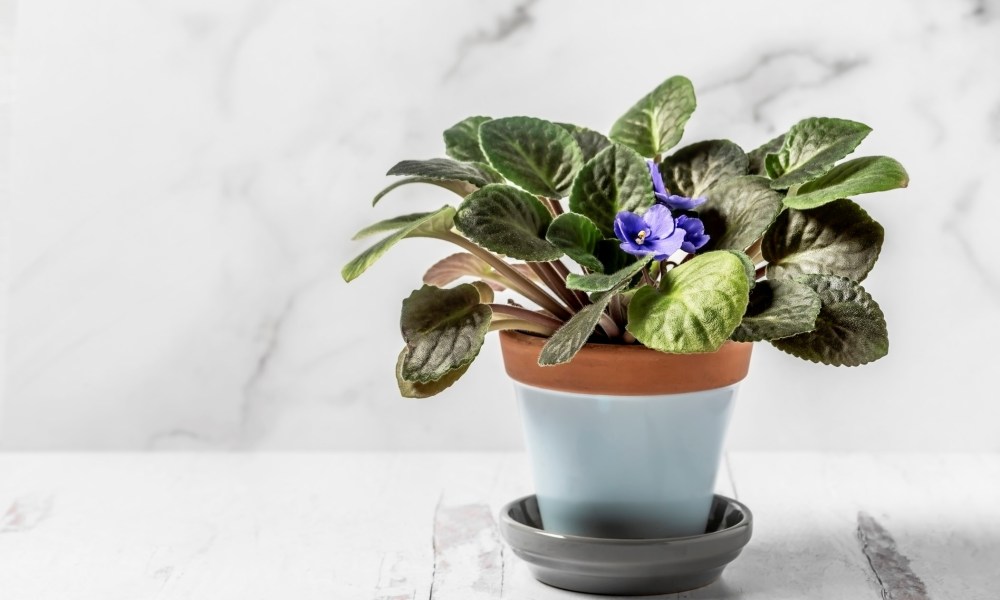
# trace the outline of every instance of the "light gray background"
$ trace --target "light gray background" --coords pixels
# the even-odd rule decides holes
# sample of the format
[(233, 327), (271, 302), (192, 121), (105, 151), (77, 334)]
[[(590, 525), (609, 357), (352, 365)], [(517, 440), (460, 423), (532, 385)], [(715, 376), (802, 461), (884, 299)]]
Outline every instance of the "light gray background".
[[(757, 348), (729, 436), (731, 449), (876, 450), (1000, 450), (1000, 396), (993, 381), (1000, 356), (1000, 279), (995, 238), (1000, 206), (1000, 7), (996, 1), (692, 2), (449, 1), (353, 3), (318, 0), (33, 0), (20, 5), (17, 25), (11, 204), (6, 214), (10, 277), (5, 390), (0, 442), (7, 449), (251, 448), (256, 449), (508, 449), (521, 445), (516, 409), (492, 338), (467, 377), (442, 397), (423, 401), (398, 399), (391, 370), (399, 347), (398, 306), (431, 261), (453, 250), (431, 241), (407, 241), (351, 287), (340, 281), (339, 266), (363, 248), (347, 240), (356, 229), (377, 219), (438, 206), (451, 198), (441, 190), (403, 189), (372, 210), (369, 198), (387, 182), (382, 173), (397, 160), (442, 155), (440, 131), (466, 115), (533, 115), (607, 129), (619, 114), (668, 75), (685, 74), (694, 81), (700, 103), (684, 141), (728, 137), (750, 149), (808, 115), (840, 116), (875, 127), (862, 152), (894, 155), (911, 171), (910, 189), (862, 198), (862, 203), (888, 230), (882, 258), (866, 285), (888, 314), (893, 349), (887, 359), (862, 369), (837, 369), (806, 364), (766, 346)], [(0, 50), (10, 45), (5, 25)]]

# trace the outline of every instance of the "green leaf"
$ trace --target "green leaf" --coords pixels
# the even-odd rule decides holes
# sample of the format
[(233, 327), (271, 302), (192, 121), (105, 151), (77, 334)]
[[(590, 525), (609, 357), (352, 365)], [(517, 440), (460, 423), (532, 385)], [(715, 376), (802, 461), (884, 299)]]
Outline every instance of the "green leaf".
[(792, 127), (785, 136), (781, 149), (765, 157), (765, 166), (768, 174), (773, 180), (771, 184), (775, 189), (785, 189), (813, 180), (829, 171), (837, 161), (851, 153), (870, 132), (871, 128), (864, 124), (848, 120), (829, 118), (809, 118), (801, 121)]
[(624, 281), (613, 289), (598, 295), (593, 299), (592, 304), (588, 305), (579, 311), (566, 323), (550, 336), (543, 347), (537, 363), (542, 366), (552, 366), (569, 362), (586, 343), (593, 333), (600, 320), (601, 316), (613, 297), (628, 283)]
[(613, 273), (622, 269), (636, 262), (637, 257), (623, 251), (620, 247), (621, 241), (615, 237), (610, 239), (604, 239), (598, 242), (595, 248), (595, 255), (600, 261), (603, 266), (601, 270), (605, 273)]
[(739, 324), (748, 304), (749, 285), (742, 260), (733, 253), (726, 251), (715, 251), (700, 255), (666, 273), (659, 290), (649, 287), (640, 287), (628, 305), (628, 329), (643, 345), (663, 352), (680, 353), (712, 352), (721, 347)]
[(740, 342), (752, 342), (778, 339), (812, 331), (820, 310), (820, 300), (818, 294), (808, 286), (792, 280), (764, 280), (754, 287), (750, 293), (748, 306), (741, 322), (730, 338)]
[(564, 196), (584, 162), (582, 151), (570, 133), (558, 125), (544, 120), (527, 117), (511, 117), (487, 121), (480, 126), (480, 139), (482, 148), (490, 163), (506, 178), (531, 193), (556, 198)]
[(621, 210), (635, 211), (650, 206), (655, 202), (648, 168), (644, 159), (628, 147), (616, 144), (602, 151), (583, 166), (573, 184), (569, 200), (570, 211), (585, 215), (608, 237), (614, 237), (613, 225), (615, 216)]
[(815, 362), (838, 366), (857, 366), (877, 360), (887, 354), (889, 345), (887, 329), (883, 314), (878, 305), (860, 284), (845, 278), (829, 275), (806, 275), (795, 280), (810, 287), (819, 295), (821, 306), (813, 331), (771, 341), (772, 345), (792, 355)]
[(588, 161), (604, 149), (610, 146), (611, 142), (607, 137), (600, 133), (590, 129), (567, 123), (556, 123), (561, 127), (567, 130), (574, 138), (581, 149), (584, 162)]
[(595, 254), (597, 244), (604, 238), (595, 224), (586, 217), (575, 213), (565, 213), (556, 217), (549, 226), (546, 235), (546, 239), (561, 250), (572, 259), (581, 265), (595, 271), (602, 271), (604, 266)]
[(401, 227), (394, 233), (381, 240), (367, 249), (344, 266), (341, 273), (345, 281), (350, 282), (362, 274), (394, 245), (401, 240), (410, 237), (429, 237), (449, 231), (453, 226), (455, 215), (455, 209), (450, 206), (445, 206), (434, 212), (406, 216), (413, 219), (410, 223)]
[(642, 270), (644, 266), (648, 264), (651, 258), (647, 257), (610, 274), (596, 273), (582, 275), (571, 273), (567, 276), (566, 285), (568, 289), (589, 292), (602, 292), (610, 290), (629, 281)]
[(491, 117), (481, 116), (472, 116), (461, 121), (444, 131), (443, 136), (448, 156), (460, 161), (469, 162), (485, 162), (486, 158), (480, 146), (479, 133), (479, 128), (482, 123), (490, 121)]
[(836, 199), (860, 194), (876, 192), (905, 187), (909, 184), (908, 175), (902, 165), (892, 158), (881, 156), (856, 158), (835, 167), (822, 177), (799, 187), (794, 194), (785, 198), (785, 205), (791, 208), (802, 209), (814, 208)]
[(764, 163), (766, 155), (774, 153), (781, 149), (785, 138), (785, 134), (781, 134), (757, 148), (748, 153), (748, 158), (749, 162), (748, 169), (748, 174), (766, 176), (767, 172)]
[(756, 176), (744, 176), (725, 179), (705, 192), (706, 202), (697, 208), (699, 216), (704, 223), (706, 232), (710, 237), (706, 249), (722, 249), (745, 250), (761, 236), (783, 208), (781, 193), (771, 189), (766, 178)]
[(696, 107), (696, 101), (693, 87), (690, 81), (682, 76), (675, 76), (668, 79), (639, 101), (614, 123), (609, 136), (611, 140), (627, 146), (645, 157), (653, 157), (670, 149), (679, 142), (683, 134), (685, 125)]
[(659, 166), (667, 190), (671, 193), (693, 198), (702, 197), (710, 187), (728, 178), (746, 175), (748, 167), (748, 158), (739, 146), (728, 140), (710, 140), (692, 144), (681, 149), (665, 159)]
[(396, 366), (396, 377), (398, 388), (402, 397), (422, 399), (434, 396), (452, 385), (465, 374), (471, 364), (449, 371), (437, 380), (424, 383), (407, 381), (402, 376), (402, 367), (407, 358), (408, 348), (404, 347), (399, 356)]
[(761, 246), (763, 257), (768, 261), (767, 274), (769, 279), (790, 278), (803, 274), (829, 274), (842, 276), (859, 282), (863, 281), (874, 265), (879, 255), (884, 237), (884, 229), (859, 206), (848, 199), (839, 199), (822, 206), (804, 211), (790, 209), (781, 214), (768, 229)]
[(478, 188), (476, 186), (464, 181), (458, 181), (444, 180), (426, 177), (408, 177), (393, 183), (380, 191), (372, 200), (372, 205), (375, 205), (390, 192), (402, 186), (417, 183), (424, 183), (434, 185), (451, 191), (463, 198)]
[(356, 233), (351, 240), (359, 240), (372, 235), (389, 231), (397, 231), (420, 220), (433, 213), (425, 212), (397, 216), (375, 223), (364, 228)]
[(544, 238), (552, 218), (546, 207), (533, 195), (508, 185), (491, 184), (469, 195), (459, 207), (455, 220), (456, 227), (471, 240), (485, 248), (512, 258), (529, 261), (549, 261), (562, 257), (562, 251)]
[(488, 305), (482, 304), (479, 290), (471, 284), (462, 284), (453, 288), (443, 289), (426, 285), (415, 291), (403, 302), (400, 326), (403, 337), (406, 342), (406, 354), (399, 370), (402, 380), (424, 383), (439, 380), (449, 372), (466, 366), (472, 362), (479, 352), (489, 328), (492, 312)]

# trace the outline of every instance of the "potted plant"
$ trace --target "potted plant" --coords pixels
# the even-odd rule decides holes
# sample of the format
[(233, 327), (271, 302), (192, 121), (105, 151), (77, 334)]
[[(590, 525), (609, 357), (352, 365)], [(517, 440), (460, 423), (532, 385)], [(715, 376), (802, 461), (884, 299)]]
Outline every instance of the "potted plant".
[[(749, 153), (729, 140), (703, 140), (667, 154), (680, 140), (696, 101), (689, 79), (670, 77), (626, 112), (605, 135), (579, 126), (525, 117), (464, 119), (444, 132), (446, 158), (401, 161), (387, 175), (404, 177), (375, 196), (376, 204), (390, 191), (412, 183), (432, 184), (458, 194), (459, 205), (392, 218), (363, 229), (356, 237), (387, 234), (344, 267), (343, 278), (351, 282), (402, 239), (424, 237), (450, 242), (460, 250), (428, 268), (422, 286), (403, 301), (400, 325), (404, 343), (395, 372), (402, 396), (420, 398), (440, 393), (467, 372), (490, 331), (499, 331), (504, 360), (519, 397), (545, 530), (594, 536), (634, 538), (688, 535), (703, 532), (735, 389), (747, 372), (753, 342), (766, 341), (795, 357), (836, 366), (859, 366), (888, 353), (887, 327), (880, 308), (861, 285), (879, 255), (884, 229), (849, 197), (907, 186), (908, 176), (900, 163), (883, 155), (846, 159), (871, 130), (864, 124), (842, 119), (808, 118)], [(501, 302), (494, 297), (505, 290), (521, 297)]]

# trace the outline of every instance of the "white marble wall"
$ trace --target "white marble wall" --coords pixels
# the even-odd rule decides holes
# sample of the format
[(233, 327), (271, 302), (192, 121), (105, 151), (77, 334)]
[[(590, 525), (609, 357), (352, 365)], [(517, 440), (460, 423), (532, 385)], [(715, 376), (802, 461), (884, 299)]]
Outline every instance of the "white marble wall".
[(862, 204), (888, 228), (883, 257), (866, 285), (888, 314), (893, 347), (888, 359), (861, 369), (829, 369), (797, 361), (768, 347), (759, 348), (735, 418), (729, 445), (738, 449), (859, 449), (1000, 450), (1000, 397), (995, 382), (1000, 326), (1000, 264), (995, 257), (1000, 174), (1000, 1), (676, 2), (649, 0), (622, 3), (557, 0), (346, 3), (323, 0), (24, 0), (18, 14), (11, 203), (9, 213), (10, 292), (2, 446), (8, 448), (499, 449), (521, 444), (516, 412), (493, 339), (467, 377), (444, 396), (422, 402), (397, 398), (392, 370), (398, 347), (398, 305), (430, 260), (452, 250), (429, 241), (409, 241), (350, 287), (340, 281), (339, 267), (361, 248), (347, 240), (353, 231), (372, 220), (441, 205), (444, 191), (409, 189), (372, 209), (368, 202), (395, 160), (441, 155), (440, 131), (464, 116), (528, 114), (606, 129), (623, 110), (666, 76), (682, 72), (694, 80), (700, 101), (686, 140), (726, 136), (751, 148), (807, 115), (861, 119), (875, 128), (863, 151), (895, 155), (912, 173), (909, 190), (866, 197)]

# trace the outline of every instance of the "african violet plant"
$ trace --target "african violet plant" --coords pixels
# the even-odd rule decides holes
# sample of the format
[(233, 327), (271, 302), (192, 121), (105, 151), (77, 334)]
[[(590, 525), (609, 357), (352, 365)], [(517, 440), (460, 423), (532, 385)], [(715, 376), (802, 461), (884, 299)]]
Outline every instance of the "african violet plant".
[[(398, 186), (429, 182), (462, 196), (461, 204), (393, 218), (365, 228), (355, 238), (392, 232), (343, 267), (344, 280), (353, 281), (400, 240), (419, 237), (443, 239), (465, 250), (433, 265), (424, 276), (424, 285), (402, 302), (401, 331), (406, 344), (396, 365), (401, 394), (420, 398), (438, 393), (458, 379), (476, 357), (488, 331), (514, 329), (547, 336), (538, 364), (556, 365), (570, 361), (586, 342), (640, 344), (669, 354), (714, 352), (727, 341), (765, 341), (797, 357), (826, 364), (856, 366), (881, 358), (888, 350), (887, 328), (879, 306), (860, 284), (878, 259), (884, 229), (848, 197), (907, 186), (908, 176), (898, 161), (880, 155), (842, 161), (871, 131), (867, 125), (843, 119), (808, 118), (748, 154), (728, 139), (697, 142), (664, 156), (680, 139), (697, 102), (689, 79), (671, 77), (632, 107), (613, 125), (608, 136), (578, 126), (526, 117), (467, 117), (443, 133), (448, 158), (400, 161), (387, 174), (406, 177), (376, 195), (375, 203)], [(520, 294), (538, 308), (494, 301), (494, 292), (506, 289)], [(574, 273), (561, 261), (566, 257), (578, 265)], [(466, 276), (476, 281), (445, 288)]]

